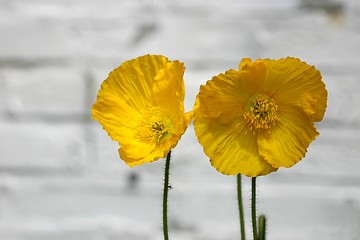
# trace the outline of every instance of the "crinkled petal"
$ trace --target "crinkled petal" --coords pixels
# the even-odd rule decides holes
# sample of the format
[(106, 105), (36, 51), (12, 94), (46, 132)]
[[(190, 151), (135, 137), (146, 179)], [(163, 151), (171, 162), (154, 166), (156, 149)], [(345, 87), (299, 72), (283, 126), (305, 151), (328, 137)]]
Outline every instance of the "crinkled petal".
[(146, 163), (149, 163), (165, 157), (172, 147), (173, 144), (169, 141), (164, 144), (160, 146), (153, 143), (148, 143), (137, 141), (129, 144), (123, 143), (119, 149), (120, 158), (123, 159), (128, 166), (132, 167)]
[(121, 149), (127, 151), (122, 151), (121, 157), (128, 165), (132, 166), (134, 161), (150, 162), (148, 160), (144, 159), (153, 152), (156, 145), (151, 143), (142, 141), (136, 138), (136, 129), (134, 129), (134, 121), (140, 114), (135, 110), (130, 107), (115, 96), (107, 96), (97, 100), (92, 109), (92, 118), (98, 120), (105, 130), (114, 141), (121, 142)]
[(269, 174), (269, 173), (278, 170), (269, 164), (259, 155), (257, 147), (256, 137), (248, 128), (246, 124), (241, 118), (231, 123), (227, 124), (222, 124), (211, 118), (202, 118), (195, 113), (194, 128), (199, 141), (203, 148), (205, 153), (210, 159), (212, 166), (222, 173), (228, 175), (232, 175), (243, 174), (252, 177)]
[(320, 73), (314, 66), (311, 66), (295, 58), (287, 58), (276, 60), (261, 60), (266, 64), (267, 72), (267, 76), (266, 89), (271, 89), (274, 98), (277, 103), (285, 103), (290, 105), (299, 107), (309, 116), (312, 121), (321, 121), (324, 115), (327, 105), (327, 92)]
[(154, 83), (153, 90), (154, 94), (154, 98), (157, 104), (162, 107), (165, 111), (170, 112), (174, 110), (174, 108), (178, 109), (183, 108), (183, 104), (185, 93), (185, 89), (184, 85), (183, 76), (185, 69), (184, 64), (178, 61), (174, 61), (172, 62), (167, 62), (164, 66), (158, 73), (155, 78)]
[(239, 71), (240, 70), (247, 67), (248, 66), (254, 63), (252, 62), (251, 58), (244, 58), (240, 61), (239, 65), (238, 69), (239, 67)]
[(181, 137), (184, 132), (177, 134), (173, 134), (171, 138), (164, 141), (160, 143), (154, 143), (146, 141), (142, 141), (138, 140), (136, 141), (122, 142), (119, 150), (120, 158), (124, 160), (126, 164), (132, 167), (136, 165), (140, 165), (144, 163), (149, 163), (157, 160), (166, 156), (170, 150), (176, 146)]
[(99, 122), (103, 127), (104, 129), (114, 141), (121, 141), (125, 138), (126, 139), (132, 139), (134, 136), (133, 128), (132, 127), (134, 118), (137, 118), (140, 114), (138, 111), (132, 108), (117, 97), (112, 95), (108, 95), (97, 99), (92, 108), (92, 118), (99, 121)]
[(158, 55), (145, 55), (138, 58), (127, 61), (122, 64), (117, 68), (110, 72), (109, 76), (102, 84), (98, 96), (109, 95), (109, 94), (114, 95), (130, 106), (136, 109), (147, 109), (153, 102), (153, 90), (154, 80), (159, 71), (164, 68), (166, 63), (168, 60), (166, 57)]
[(178, 61), (174, 61), (172, 62), (168, 62), (165, 64), (163, 69), (161, 69), (155, 78), (153, 88), (155, 104), (160, 107), (165, 113), (170, 120), (175, 123), (174, 126), (174, 133), (182, 134), (186, 129), (188, 125), (190, 120), (185, 117), (184, 112), (184, 102), (185, 90), (183, 76), (185, 69), (184, 64)]
[(252, 89), (254, 93), (255, 92), (263, 91), (266, 81), (266, 66), (263, 62), (259, 61), (252, 62), (250, 58), (246, 58), (242, 59), (239, 65), (239, 72), (243, 74), (245, 79), (246, 79), (247, 87)]
[(221, 74), (212, 78), (213, 80), (207, 81), (206, 85), (202, 85), (196, 101), (195, 107), (201, 112), (202, 116), (216, 118), (216, 121), (225, 124), (230, 122), (242, 115), (245, 107), (246, 101), (250, 98), (254, 91), (251, 87), (252, 83), (248, 73), (240, 73), (234, 70), (228, 70), (225, 74)]
[(297, 163), (304, 157), (311, 142), (319, 135), (313, 123), (300, 109), (292, 107), (279, 107), (278, 115), (280, 120), (277, 124), (271, 128), (271, 131), (263, 131), (259, 132), (257, 141), (260, 155), (275, 168), (284, 167), (290, 167)]

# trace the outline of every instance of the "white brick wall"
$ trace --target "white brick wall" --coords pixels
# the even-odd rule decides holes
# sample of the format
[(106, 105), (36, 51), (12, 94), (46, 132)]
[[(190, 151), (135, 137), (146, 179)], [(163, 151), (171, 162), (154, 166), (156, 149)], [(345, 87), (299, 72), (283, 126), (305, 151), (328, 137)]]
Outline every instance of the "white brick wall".
[[(360, 112), (359, 102), (360, 78), (360, 3), (356, 0), (286, 0), (278, 1), (256, 0), (195, 1), (185, 0), (155, 0), (151, 1), (131, 0), (46, 0), (0, 0), (0, 240), (112, 240), (148, 240), (161, 239), (161, 203), (164, 160), (130, 169), (118, 158), (117, 143), (113, 143), (97, 122), (90, 120), (90, 109), (101, 83), (110, 71), (125, 60), (149, 53), (157, 53), (185, 62), (187, 69), (185, 75), (187, 91), (185, 106), (190, 111), (199, 86), (216, 74), (237, 66), (242, 57), (263, 58), (298, 57), (321, 70), (329, 93), (328, 110), (324, 121), (318, 124), (320, 136), (310, 147), (306, 158), (292, 169), (285, 169), (258, 179), (258, 212), (266, 213), (269, 221), (268, 240), (340, 240), (360, 240), (360, 178), (359, 174)], [(169, 209), (170, 233), (173, 240), (228, 240), (239, 239), (235, 178), (223, 176), (212, 168), (198, 143), (191, 125), (173, 153)], [(249, 198), (250, 180), (245, 178), (245, 198)], [(250, 234), (250, 218), (247, 214), (247, 227)], [(245, 200), (246, 209), (250, 200)]]
[(21, 118), (29, 116), (34, 117), (40, 115), (56, 117), (67, 116), (72, 116), (82, 114), (89, 109), (84, 109), (85, 103), (85, 80), (79, 71), (66, 67), (37, 67), (29, 69), (3, 69), (2, 74), (6, 82), (6, 93), (5, 97), (7, 104), (7, 109), (12, 116)]

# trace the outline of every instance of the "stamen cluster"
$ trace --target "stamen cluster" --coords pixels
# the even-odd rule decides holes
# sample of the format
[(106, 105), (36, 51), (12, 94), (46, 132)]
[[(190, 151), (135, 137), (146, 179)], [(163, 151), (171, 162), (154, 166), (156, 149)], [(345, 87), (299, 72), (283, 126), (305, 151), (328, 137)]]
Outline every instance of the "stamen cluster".
[(158, 143), (162, 141), (165, 137), (171, 135), (171, 129), (170, 122), (162, 112), (160, 108), (161, 107), (151, 107), (150, 110), (142, 114), (136, 125), (136, 129), (138, 134), (138, 137), (142, 139), (146, 138), (149, 142), (154, 143)]
[(267, 130), (269, 129), (279, 121), (279, 119), (276, 112), (277, 112), (278, 107), (273, 99), (266, 94), (254, 94), (249, 100), (246, 106), (246, 111), (243, 115), (246, 121), (250, 124), (252, 129), (254, 133), (258, 130), (262, 129)]

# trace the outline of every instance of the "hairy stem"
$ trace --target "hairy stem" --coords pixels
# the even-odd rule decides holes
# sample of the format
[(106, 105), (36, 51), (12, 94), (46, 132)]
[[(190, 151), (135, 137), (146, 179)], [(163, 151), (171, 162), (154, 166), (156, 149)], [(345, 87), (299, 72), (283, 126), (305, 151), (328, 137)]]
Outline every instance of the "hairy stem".
[(168, 240), (169, 239), (168, 230), (168, 224), (167, 217), (168, 205), (167, 207), (168, 199), (169, 181), (170, 164), (171, 152), (170, 150), (166, 158), (165, 170), (164, 181), (163, 200), (163, 230), (164, 240)]
[(241, 174), (238, 174), (237, 177), (237, 190), (238, 204), (239, 212), (240, 224), (241, 240), (245, 240), (245, 234), (244, 213), (243, 206), (242, 193), (242, 189)]
[(256, 210), (256, 177), (252, 177), (251, 192), (252, 192), (251, 203), (251, 212), (252, 218), (253, 236), (253, 240), (258, 240), (257, 233), (257, 227)]

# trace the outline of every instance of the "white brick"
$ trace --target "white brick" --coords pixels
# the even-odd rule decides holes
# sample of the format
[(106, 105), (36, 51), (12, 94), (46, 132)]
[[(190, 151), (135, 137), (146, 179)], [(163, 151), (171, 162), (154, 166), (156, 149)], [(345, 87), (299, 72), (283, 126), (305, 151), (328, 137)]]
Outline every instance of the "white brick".
[(0, 235), (1, 239), (12, 240), (18, 239), (27, 240), (40, 240), (44, 239), (61, 240), (65, 239), (68, 240), (90, 239), (92, 240), (114, 238), (118, 239), (145, 240), (160, 239), (161, 237), (157, 230), (158, 228), (152, 223), (140, 223), (143, 225), (135, 231), (133, 229), (140, 224), (138, 221), (132, 221), (119, 217), (99, 217), (95, 218), (67, 218), (63, 219), (45, 218), (33, 218), (32, 220), (22, 219), (20, 224), (17, 222), (9, 222), (3, 223), (0, 227)]
[(360, 85), (359, 76), (348, 73), (347, 74), (346, 70), (338, 73), (328, 74), (323, 74), (323, 81), (325, 82), (328, 92), (328, 105), (325, 117), (325, 119), (334, 120), (341, 125), (355, 124), (355, 125), (359, 124), (360, 116), (360, 108), (358, 108), (356, 104), (360, 102), (360, 97), (358, 93), (360, 90)]
[[(72, 54), (70, 46), (72, 41), (69, 37), (69, 32), (65, 25), (58, 21), (50, 19), (46, 20), (36, 20), (18, 17), (15, 17), (13, 21), (5, 21), (0, 22), (0, 28), (3, 33), (0, 42), (0, 59), (11, 59), (16, 61), (16, 58), (22, 58), (30, 60), (46, 58), (51, 58), (54, 62), (58, 58), (65, 58)], [(60, 62), (63, 59), (59, 59)]]
[(52, 125), (41, 123), (0, 123), (0, 130), (1, 133), (0, 138), (1, 143), (0, 148), (0, 165), (3, 170), (16, 173), (17, 171), (22, 174), (36, 174), (39, 172), (50, 175), (59, 171), (66, 174), (69, 171), (77, 171), (81, 169), (84, 163), (84, 153), (83, 130), (82, 125), (70, 124), (60, 124)]
[[(298, 184), (296, 186), (287, 184), (285, 178), (282, 184), (272, 187), (266, 184), (266, 179), (261, 179), (258, 183), (258, 207), (259, 213), (265, 213), (268, 218), (269, 239), (290, 239), (308, 239), (313, 239), (313, 236), (321, 234), (326, 239), (351, 239), (356, 238), (358, 221), (359, 208), (354, 203), (359, 203), (359, 199), (360, 193), (357, 187), (346, 187), (340, 188), (336, 186), (322, 186), (314, 184), (313, 186)], [(288, 224), (288, 231), (282, 231), (284, 223)], [(261, 182), (265, 182), (263, 186)]]
[(109, 0), (104, 5), (104, 2), (100, 0), (94, 0), (90, 2), (83, 0), (64, 0), (60, 1), (52, 0), (45, 1), (29, 0), (25, 2), (21, 0), (13, 0), (10, 2), (6, 3), (7, 10), (4, 6), (4, 13), (6, 17), (15, 16), (20, 16), (29, 18), (40, 19), (46, 18), (79, 20), (80, 19), (103, 19), (128, 17), (135, 13), (140, 15), (144, 12), (140, 10), (142, 6), (151, 5), (154, 3), (152, 2), (147, 3), (142, 1), (122, 0), (123, 1)]
[(5, 102), (6, 96), (5, 81), (3, 76), (1, 72), (0, 73), (0, 119), (1, 121), (3, 117), (4, 118), (6, 111), (6, 106), (5, 108), (6, 100)]
[(85, 87), (84, 80), (79, 71), (65, 68), (48, 68), (33, 68), (20, 70), (14, 69), (5, 69), (1, 70), (6, 83), (6, 103), (7, 111), (16, 116), (29, 115), (32, 117), (38, 117), (42, 115), (50, 115), (55, 117), (63, 115), (68, 116), (80, 116), (89, 110), (85, 109)]

